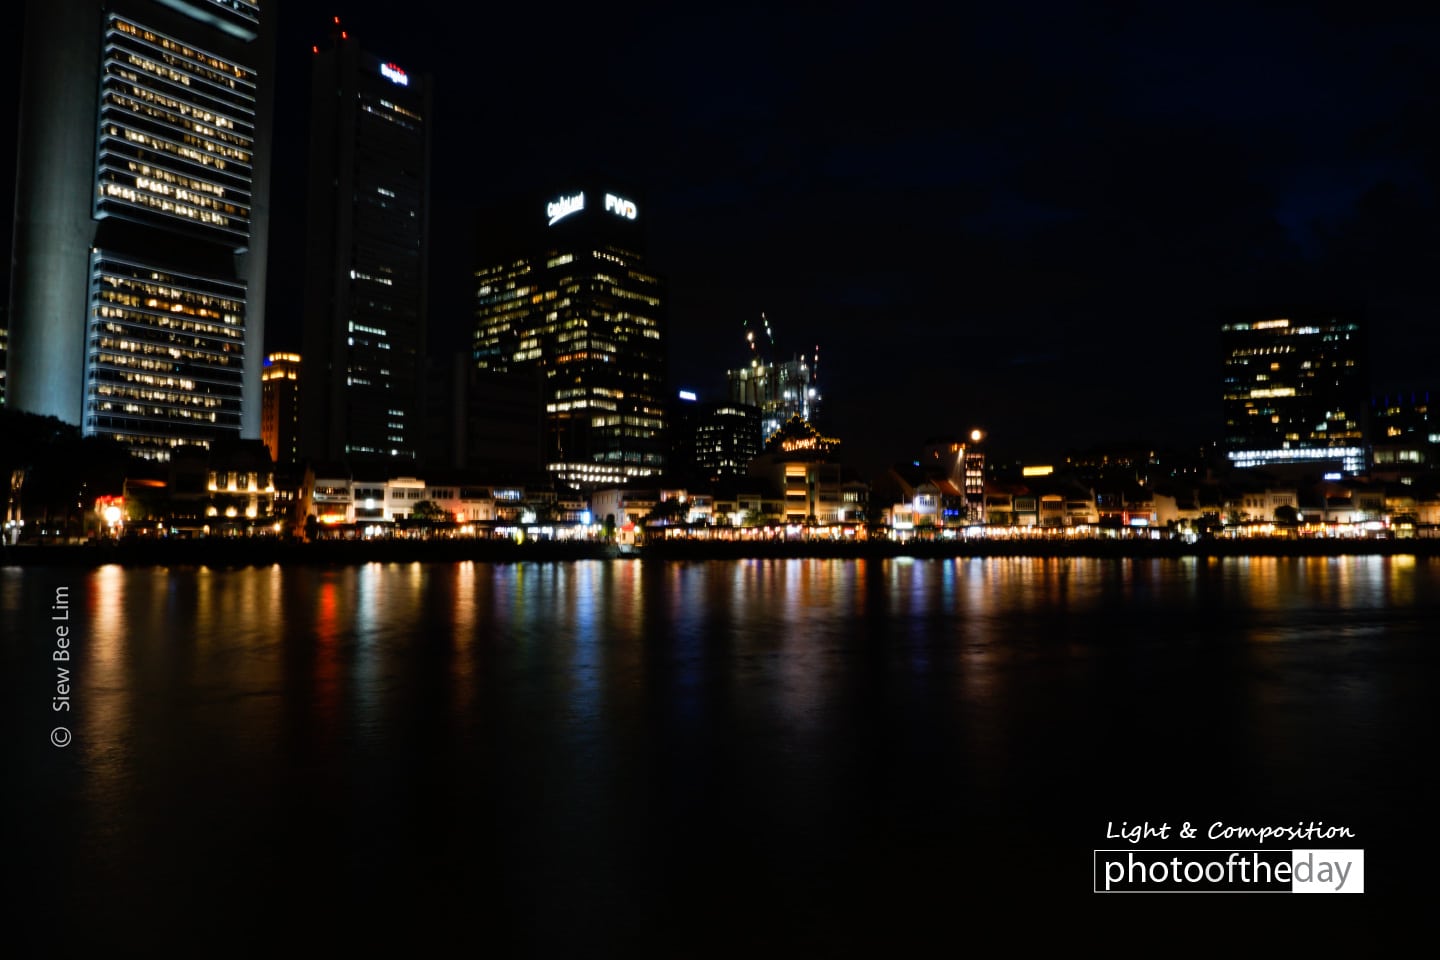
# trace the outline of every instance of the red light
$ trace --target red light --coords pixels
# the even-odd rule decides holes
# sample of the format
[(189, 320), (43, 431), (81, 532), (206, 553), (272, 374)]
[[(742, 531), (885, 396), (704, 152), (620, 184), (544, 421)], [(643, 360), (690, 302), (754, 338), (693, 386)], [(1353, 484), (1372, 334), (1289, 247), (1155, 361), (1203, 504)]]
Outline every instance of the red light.
[(318, 45), (312, 45), (312, 53), (317, 53), (318, 55)]
[(340, 22), (340, 18), (338, 16), (334, 16), (333, 21), (337, 26)]
[(342, 39), (348, 39), (348, 34), (346, 31), (342, 31)]

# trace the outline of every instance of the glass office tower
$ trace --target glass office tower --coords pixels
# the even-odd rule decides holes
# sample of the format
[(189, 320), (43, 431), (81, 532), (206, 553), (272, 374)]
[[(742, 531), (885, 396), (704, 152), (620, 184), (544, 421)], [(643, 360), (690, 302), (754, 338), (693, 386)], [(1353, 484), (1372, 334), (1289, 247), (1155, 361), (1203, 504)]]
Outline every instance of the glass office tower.
[(662, 282), (644, 263), (642, 207), (628, 195), (589, 185), (536, 201), (494, 225), (498, 239), (490, 242), (486, 264), (476, 271), (477, 308), (473, 355), (479, 370), (500, 372), (539, 368), (544, 375), (543, 458), (547, 472), (558, 481), (582, 487), (617, 484), (660, 473), (665, 468), (666, 364)]
[(1226, 455), (1232, 466), (1243, 468), (1305, 465), (1347, 473), (1357, 473), (1365, 468), (1366, 416), (1369, 396), (1368, 371), (1362, 327), (1356, 319), (1324, 312), (1231, 322), (1222, 326), (1223, 374)]
[(316, 50), (313, 58), (308, 239), (304, 347), (306, 375), (302, 384), (302, 452), (309, 457), (333, 461), (414, 464), (422, 444), (421, 393), (426, 340), (432, 96), (429, 79), (366, 52), (336, 22), (330, 50)]
[(179, 444), (207, 445), (224, 435), (258, 437), (260, 426), (260, 348), (263, 332), (274, 19), (249, 0), (48, 0), (27, 5), (18, 155), (9, 383), (14, 407), (81, 425), (84, 434), (116, 437), (140, 455), (163, 460)]

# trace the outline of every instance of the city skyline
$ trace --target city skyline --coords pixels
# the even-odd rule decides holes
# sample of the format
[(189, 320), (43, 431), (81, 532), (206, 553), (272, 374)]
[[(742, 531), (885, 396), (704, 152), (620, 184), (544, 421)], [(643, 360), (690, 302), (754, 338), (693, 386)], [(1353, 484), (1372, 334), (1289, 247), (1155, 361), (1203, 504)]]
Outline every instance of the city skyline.
[[(547, 16), (513, 13), (427, 15), (422, 2), (401, 18), (375, 4), (289, 4), (280, 10), (279, 82), (296, 91), (333, 14), (381, 57), (436, 77), (436, 188), (462, 199), (436, 210), (430, 335), (438, 353), (464, 346), (472, 294), (470, 240), (479, 210), (523, 192), (548, 190), (601, 163), (647, 193), (653, 266), (668, 279), (672, 384), (713, 400), (724, 396), (723, 371), (745, 360), (744, 326), (766, 313), (780, 334), (779, 352), (804, 354), (821, 345), (825, 417), (863, 470), (903, 456), (883, 396), (913, 410), (916, 439), (984, 426), (997, 446), (1025, 453), (1052, 436), (1074, 445), (1135, 440), (1186, 447), (1222, 437), (1219, 327), (1238, 308), (1304, 303), (1357, 311), (1370, 326), (1374, 394), (1432, 388), (1437, 296), (1423, 281), (1436, 245), (1436, 140), (1429, 122), (1438, 82), (1418, 43), (1435, 16), (1228, 9), (1089, 12), (1041, 6), (1032, 20), (998, 11), (956, 11), (937, 18), (921, 8), (840, 6), (821, 16), (743, 8), (723, 18), (648, 6), (627, 17), (563, 7)], [(274, 263), (290, 263), (296, 241), (294, 163), (276, 163)], [(270, 350), (298, 348), (283, 333), (297, 328), (300, 278), (272, 272)], [(303, 149), (304, 117), (281, 104), (276, 157)], [(530, 83), (507, 82), (529, 64)]]
[[(1414, 905), (1434, 883), (1432, 724), (1440, 602), (1440, 322), (1440, 64), (1431, 51), (1440, 15), (1327, 4), (860, 4), (459, 4), (429, 0), (24, 0), (0, 104), (0, 222), (13, 211), (0, 316), (10, 366), (0, 416), (0, 590), (14, 955), (389, 950), (421, 957), (462, 942), (484, 957), (923, 957), (971, 946), (966, 909), (979, 909), (995, 939), (1071, 949), (1096, 927), (1135, 942), (1266, 930), (1379, 945), (1420, 929)], [(1284, 893), (1348, 893), (1320, 923), (1285, 923)], [(148, 459), (114, 437), (124, 418), (147, 428)]]

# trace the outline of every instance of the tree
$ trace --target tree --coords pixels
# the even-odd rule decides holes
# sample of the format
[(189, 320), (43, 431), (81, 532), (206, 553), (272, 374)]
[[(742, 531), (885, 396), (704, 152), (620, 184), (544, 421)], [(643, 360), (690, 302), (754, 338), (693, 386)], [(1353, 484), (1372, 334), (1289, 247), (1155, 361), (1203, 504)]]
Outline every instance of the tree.
[(0, 446), (0, 474), (10, 479), (7, 514), (22, 514), (29, 520), (62, 528), (71, 536), (81, 533), (84, 516), (98, 496), (120, 494), (132, 461), (124, 445), (109, 437), (82, 437), (79, 428), (55, 418), (0, 408), (0, 434), (7, 438)]
[(1218, 514), (1214, 513), (1206, 513), (1194, 521), (1194, 527), (1198, 536), (1205, 538), (1213, 538), (1223, 525)]
[(451, 519), (450, 514), (432, 501), (422, 500), (417, 502), (411, 512), (411, 519), (423, 521), (443, 521)]
[(689, 509), (688, 504), (677, 498), (670, 498), (657, 503), (646, 519), (647, 524), (658, 524), (675, 525), (683, 523), (688, 516)]

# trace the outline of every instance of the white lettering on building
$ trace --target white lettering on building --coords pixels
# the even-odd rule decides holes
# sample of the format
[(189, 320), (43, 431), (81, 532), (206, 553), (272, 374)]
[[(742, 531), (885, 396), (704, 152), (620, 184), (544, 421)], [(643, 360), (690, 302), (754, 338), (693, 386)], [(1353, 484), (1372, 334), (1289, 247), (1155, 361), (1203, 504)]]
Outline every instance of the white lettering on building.
[(629, 220), (635, 220), (638, 213), (637, 205), (632, 201), (607, 193), (605, 199), (605, 209)]
[(584, 193), (580, 192), (572, 196), (562, 197), (555, 201), (549, 202), (546, 209), (549, 219), (547, 225), (553, 225), (565, 217), (584, 209)]

